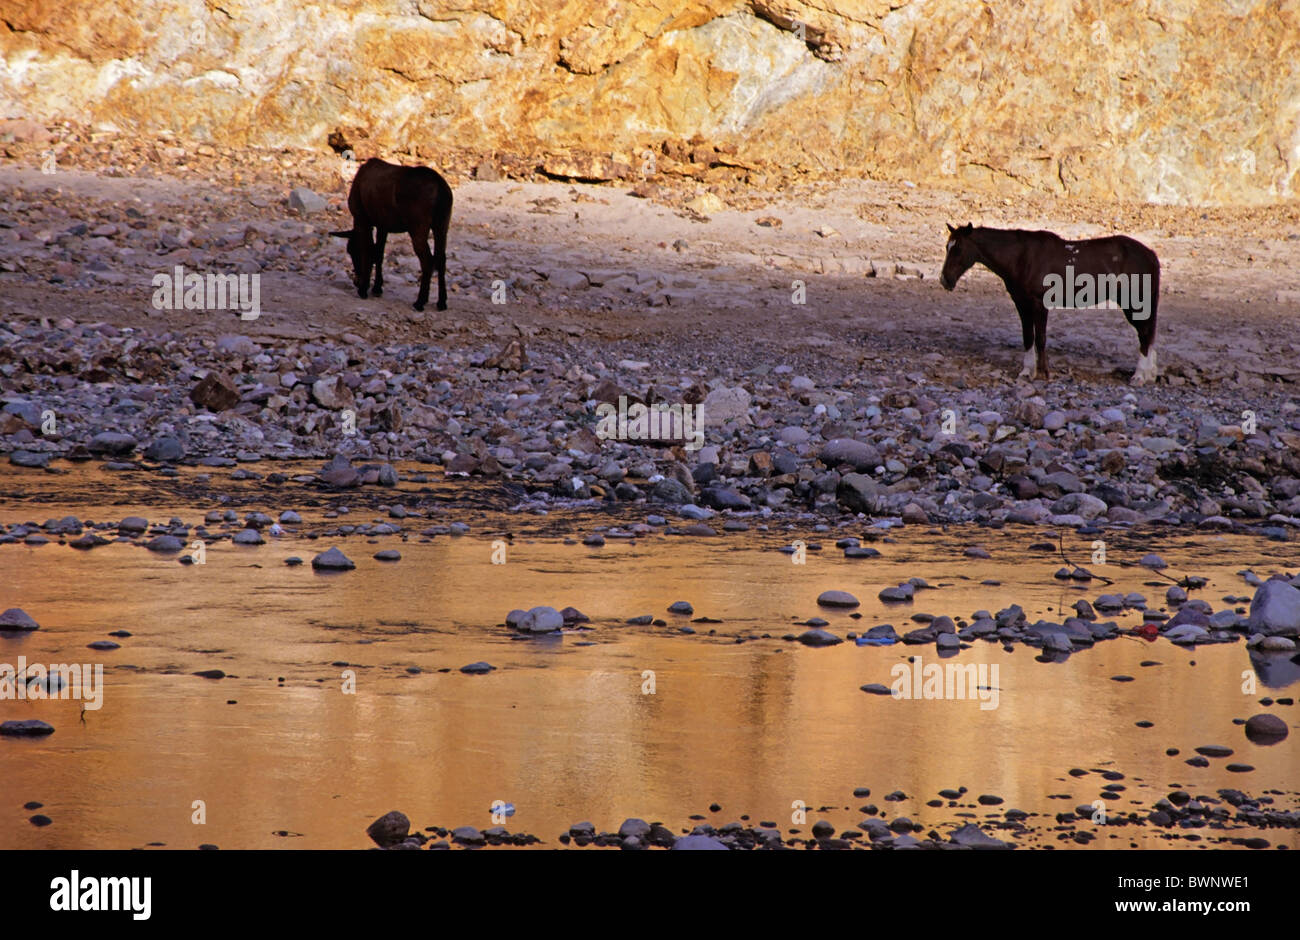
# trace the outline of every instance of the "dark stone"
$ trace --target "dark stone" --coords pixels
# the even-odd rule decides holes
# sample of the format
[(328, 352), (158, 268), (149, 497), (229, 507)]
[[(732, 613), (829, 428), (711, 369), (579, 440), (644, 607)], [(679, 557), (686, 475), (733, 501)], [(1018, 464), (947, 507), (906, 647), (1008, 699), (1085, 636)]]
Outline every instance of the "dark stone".
[(1275, 744), (1286, 738), (1289, 733), (1289, 729), (1285, 721), (1275, 715), (1269, 714), (1258, 714), (1247, 720), (1245, 724), (1245, 733), (1248, 739), (1258, 744)]
[(387, 848), (402, 842), (406, 839), (410, 829), (410, 821), (404, 814), (398, 811), (391, 811), (370, 824), (366, 831), (367, 835), (378, 845), (382, 848)]
[(835, 645), (844, 641), (841, 638), (827, 631), (819, 629), (811, 629), (798, 636), (798, 641), (803, 644), (809, 646), (821, 647)]
[(312, 561), (312, 568), (319, 570), (351, 570), (355, 568), (355, 563), (350, 560), (335, 546), (317, 555)]
[(56, 730), (46, 722), (35, 719), (25, 719), (21, 720), (11, 720), (0, 723), (0, 735), (17, 736), (39, 736), (51, 734)]
[(39, 629), (39, 624), (23, 610), (19, 608), (10, 608), (0, 614), (0, 631), (33, 631)]
[(145, 451), (144, 455), (147, 459), (158, 462), (175, 462), (181, 460), (185, 455), (184, 447), (176, 437), (168, 435), (164, 435), (153, 440)]

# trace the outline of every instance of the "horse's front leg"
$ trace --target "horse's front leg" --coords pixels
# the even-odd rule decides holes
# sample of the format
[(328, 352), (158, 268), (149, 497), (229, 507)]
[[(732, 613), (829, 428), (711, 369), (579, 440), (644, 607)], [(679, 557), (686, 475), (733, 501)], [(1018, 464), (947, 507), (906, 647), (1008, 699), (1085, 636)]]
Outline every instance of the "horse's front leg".
[(1035, 338), (1035, 327), (1034, 312), (1030, 303), (1026, 300), (1016, 299), (1016, 304), (1022, 326), (1022, 334), (1024, 354), (1021, 369), (1016, 379), (1024, 379), (1033, 380), (1036, 373), (1036, 359), (1033, 349)]
[(380, 225), (376, 230), (374, 276), (372, 294), (376, 297), (382, 296), (383, 290), (383, 284), (382, 269), (385, 251), (387, 231)]

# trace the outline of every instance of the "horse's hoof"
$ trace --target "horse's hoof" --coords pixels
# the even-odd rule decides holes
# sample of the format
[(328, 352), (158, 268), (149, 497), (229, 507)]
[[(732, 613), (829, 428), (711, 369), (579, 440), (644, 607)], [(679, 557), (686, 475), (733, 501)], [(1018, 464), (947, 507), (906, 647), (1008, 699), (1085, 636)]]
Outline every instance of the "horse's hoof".
[(358, 290), (358, 297), (362, 299), (367, 299), (367, 290)]
[(419, 302), (413, 303), (413, 309), (417, 311), (423, 311), (426, 304)]
[(1140, 356), (1131, 381), (1131, 385), (1138, 386), (1157, 383), (1158, 370), (1156, 362), (1156, 351), (1152, 348), (1149, 354)]
[(372, 293), (374, 297), (382, 297), (383, 292), (381, 287), (377, 286), (372, 289)]
[(436, 304), (436, 309), (439, 311), (445, 311), (447, 308), (447, 303), (444, 301)]

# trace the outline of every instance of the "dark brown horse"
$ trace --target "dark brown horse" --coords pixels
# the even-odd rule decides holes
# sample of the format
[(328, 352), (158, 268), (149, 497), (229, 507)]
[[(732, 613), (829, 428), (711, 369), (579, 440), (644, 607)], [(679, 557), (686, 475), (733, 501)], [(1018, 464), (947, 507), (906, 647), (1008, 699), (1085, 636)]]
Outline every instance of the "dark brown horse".
[(1068, 242), (1052, 232), (975, 228), (968, 224), (958, 229), (948, 225), (950, 235), (940, 283), (947, 290), (953, 290), (963, 273), (979, 262), (1003, 280), (1020, 316), (1025, 354), (1020, 377), (1032, 379), (1038, 374), (1047, 379), (1046, 326), (1049, 309), (1085, 307), (1112, 303), (1120, 308), (1138, 335), (1140, 356), (1132, 381), (1136, 386), (1155, 381), (1157, 374), (1155, 340), (1160, 270), (1158, 258), (1146, 245), (1124, 235)]
[[(428, 298), (432, 272), (436, 268), (438, 276), (437, 310), (447, 308), (445, 278), (446, 244), (452, 205), (452, 191), (444, 179), (431, 168), (393, 165), (372, 157), (357, 170), (349, 193), (348, 206), (354, 221), (353, 229), (329, 233), (348, 240), (347, 249), (353, 263), (355, 286), (361, 299), (366, 297), (372, 265), (374, 270), (373, 294), (382, 296), (382, 266), (387, 234), (392, 233), (409, 233), (414, 251), (421, 264), (420, 288), (413, 309), (423, 310)], [(435, 249), (430, 253), (427, 239), (432, 232)]]

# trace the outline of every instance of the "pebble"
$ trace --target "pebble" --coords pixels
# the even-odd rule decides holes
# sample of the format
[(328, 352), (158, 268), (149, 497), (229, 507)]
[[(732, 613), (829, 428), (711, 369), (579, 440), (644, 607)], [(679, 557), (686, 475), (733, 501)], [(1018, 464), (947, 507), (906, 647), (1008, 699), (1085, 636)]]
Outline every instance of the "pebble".
[(843, 642), (842, 638), (824, 630), (815, 628), (806, 631), (797, 638), (800, 643), (807, 646), (821, 647), (835, 645)]
[(852, 559), (861, 558), (872, 558), (881, 557), (882, 553), (878, 550), (869, 546), (850, 546), (843, 549), (843, 557)]
[(388, 848), (404, 841), (410, 830), (410, 820), (402, 813), (398, 811), (391, 811), (372, 822), (366, 829), (367, 834), (380, 848)]
[(451, 833), (451, 838), (453, 842), (471, 845), (482, 845), (486, 844), (486, 837), (481, 831), (472, 826), (462, 826), (454, 829)]
[(896, 587), (890, 587), (881, 590), (878, 595), (879, 599), (886, 602), (898, 603), (912, 600), (915, 589), (913, 585), (905, 583)]
[(552, 633), (561, 630), (565, 623), (564, 618), (560, 611), (548, 606), (538, 606), (526, 611), (517, 609), (510, 612), (506, 619), (506, 625), (511, 628), (523, 633), (536, 634)]
[(644, 839), (651, 834), (651, 826), (643, 820), (638, 818), (627, 818), (620, 826), (618, 830), (619, 836), (625, 839), (632, 838)]
[(995, 850), (1015, 848), (1013, 843), (995, 839), (982, 831), (976, 824), (968, 822), (950, 834), (949, 838), (952, 843), (961, 847), (982, 850), (994, 849)]
[(817, 602), (820, 606), (834, 608), (852, 608), (860, 605), (859, 599), (847, 592), (838, 590), (828, 590), (821, 593), (817, 598)]
[(19, 608), (9, 608), (0, 614), (0, 631), (33, 631), (39, 629), (39, 624), (25, 611)]
[(1247, 738), (1258, 744), (1274, 744), (1286, 738), (1289, 734), (1289, 729), (1285, 721), (1275, 715), (1264, 713), (1253, 716), (1246, 721), (1244, 730)]
[(319, 570), (335, 571), (350, 570), (355, 569), (355, 563), (348, 559), (337, 547), (333, 547), (315, 556), (312, 561), (312, 568)]
[(0, 723), (0, 735), (17, 736), (39, 736), (48, 735), (54, 732), (54, 727), (43, 721), (35, 719), (21, 719), (19, 720), (10, 720)]
[(677, 839), (672, 846), (671, 851), (677, 851), (719, 850), (726, 851), (730, 850), (727, 845), (714, 836), (702, 835), (687, 835)]

